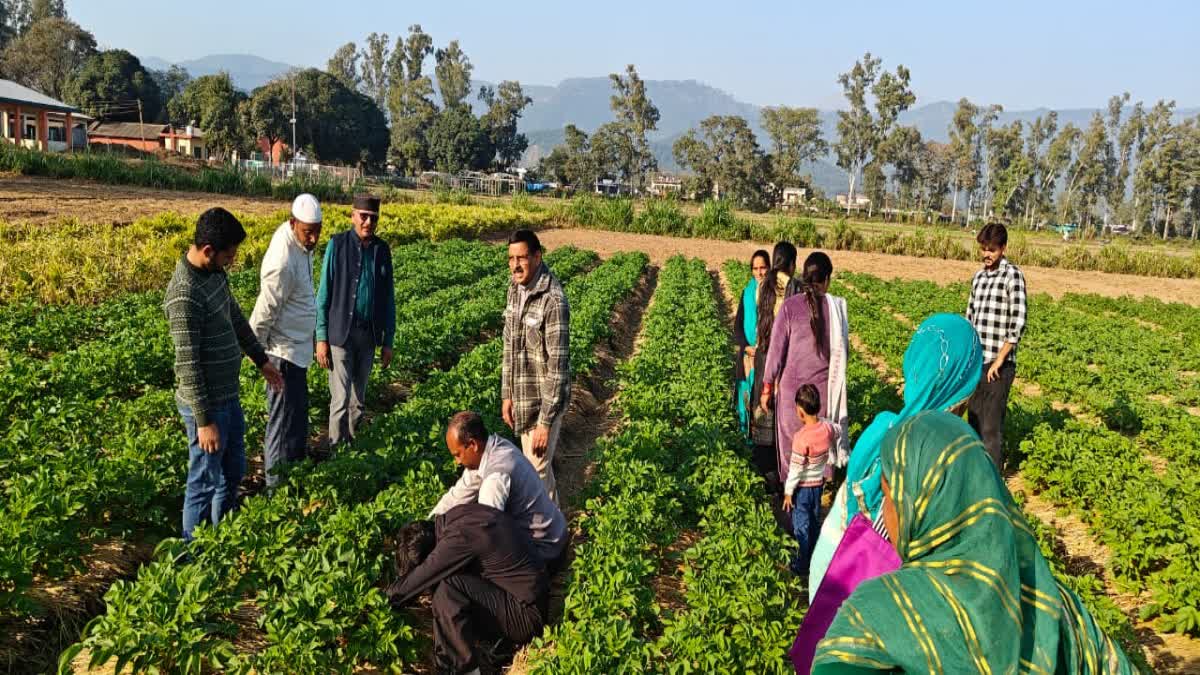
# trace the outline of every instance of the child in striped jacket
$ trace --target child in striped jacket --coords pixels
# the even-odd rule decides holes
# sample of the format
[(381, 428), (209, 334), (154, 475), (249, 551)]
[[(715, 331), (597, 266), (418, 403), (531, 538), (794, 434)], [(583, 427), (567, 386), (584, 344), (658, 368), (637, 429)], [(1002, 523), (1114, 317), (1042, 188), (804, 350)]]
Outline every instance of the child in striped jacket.
[(809, 568), (809, 561), (819, 534), (819, 517), (821, 498), (829, 452), (835, 440), (835, 432), (831, 425), (817, 417), (821, 406), (820, 395), (815, 385), (805, 384), (798, 389), (795, 399), (798, 415), (805, 425), (794, 437), (790, 455), (788, 480), (785, 487), (783, 509), (791, 513), (793, 534), (799, 545), (797, 553), (791, 562), (791, 570), (799, 576), (806, 576)]

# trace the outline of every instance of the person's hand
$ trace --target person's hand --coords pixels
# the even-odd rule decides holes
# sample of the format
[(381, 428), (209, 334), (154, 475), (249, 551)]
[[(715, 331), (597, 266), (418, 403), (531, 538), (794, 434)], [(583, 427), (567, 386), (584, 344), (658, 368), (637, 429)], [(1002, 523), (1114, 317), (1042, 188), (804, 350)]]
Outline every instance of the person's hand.
[(989, 383), (995, 382), (998, 378), (1000, 369), (1003, 364), (998, 359), (988, 370), (986, 376), (986, 381)]
[(784, 496), (783, 503), (783, 510), (786, 512), (790, 512), (793, 507), (792, 496), (789, 494)]
[(752, 346), (745, 347), (745, 352), (746, 356), (753, 358), (756, 354), (756, 347)]
[(385, 346), (381, 348), (381, 363), (382, 369), (387, 370), (390, 366), (393, 360), (394, 352), (392, 348)]
[(216, 453), (219, 449), (220, 442), (218, 425), (213, 421), (207, 425), (198, 427), (197, 431), (198, 439), (198, 443), (203, 451), (209, 454)]
[(284, 384), (283, 378), (281, 373), (275, 365), (268, 361), (260, 369), (268, 385), (277, 393), (282, 391)]
[(504, 399), (502, 402), (502, 419), (506, 425), (515, 430), (513, 414), (513, 399)]
[(548, 446), (550, 432), (550, 428), (541, 424), (537, 424), (531, 434), (531, 449), (535, 456), (539, 458), (543, 457), (546, 453)]
[(315, 355), (318, 363), (322, 368), (328, 370), (330, 367), (330, 351), (328, 341), (317, 341)]
[(765, 412), (769, 412), (771, 403), (771, 394), (765, 390), (760, 397), (760, 405), (761, 409)]

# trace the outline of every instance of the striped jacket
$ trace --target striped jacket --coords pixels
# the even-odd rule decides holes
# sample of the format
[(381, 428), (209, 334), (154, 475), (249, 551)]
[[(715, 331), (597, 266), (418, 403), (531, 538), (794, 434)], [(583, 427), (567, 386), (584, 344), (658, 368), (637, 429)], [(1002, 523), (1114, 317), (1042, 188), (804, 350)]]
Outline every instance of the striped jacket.
[(569, 350), (569, 305), (561, 284), (543, 263), (533, 287), (529, 290), (522, 307), (520, 288), (515, 284), (509, 283), (506, 308), (504, 313), (502, 384), (502, 398), (513, 400), (514, 431), (524, 433), (538, 424), (549, 426), (565, 411), (569, 399), (570, 377)]
[(178, 263), (165, 293), (164, 306), (175, 348), (176, 400), (192, 409), (198, 426), (205, 426), (212, 421), (211, 415), (219, 405), (239, 396), (239, 374), (243, 351), (260, 367), (267, 362), (267, 356), (230, 291), (225, 271), (205, 271), (192, 266), (184, 256)]

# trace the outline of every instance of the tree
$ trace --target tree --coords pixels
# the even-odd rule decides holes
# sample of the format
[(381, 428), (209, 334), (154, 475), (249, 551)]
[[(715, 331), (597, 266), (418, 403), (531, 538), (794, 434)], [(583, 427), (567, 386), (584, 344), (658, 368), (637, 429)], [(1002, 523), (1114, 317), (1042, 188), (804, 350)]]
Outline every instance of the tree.
[(434, 120), (428, 135), (430, 157), (438, 171), (456, 173), (470, 169), (486, 168), (494, 153), (487, 134), (469, 108), (463, 105), (455, 105), (443, 109)]
[(374, 166), (384, 161), (388, 148), (388, 132), (386, 118), (372, 98), (348, 88), (337, 78), (323, 71), (311, 68), (295, 73), (292, 77), (279, 79), (261, 88), (277, 90), (271, 96), (273, 100), (290, 98), (291, 87), (294, 83), (297, 106), (297, 144), (315, 158), (327, 162), (339, 162), (361, 166)]
[(51, 17), (40, 20), (7, 46), (0, 55), (0, 71), (7, 78), (57, 99), (64, 99), (66, 84), (74, 73), (89, 59), (96, 54), (96, 41), (93, 35), (70, 20)]
[(16, 35), (15, 22), (16, 24), (16, 17), (13, 8), (8, 0), (0, 0), (0, 52), (6, 47)]
[(17, 35), (23, 35), (31, 29), (33, 25), (45, 19), (68, 19), (65, 7), (65, 0), (15, 0), (9, 8), (10, 20)]
[(478, 99), (489, 107), (481, 120), (496, 154), (497, 162), (501, 168), (507, 168), (518, 162), (528, 146), (528, 141), (525, 135), (518, 132), (518, 122), (521, 114), (525, 107), (532, 103), (532, 99), (525, 95), (519, 82), (511, 81), (503, 81), (495, 91), (489, 86), (481, 86)]
[(139, 118), (138, 106), (140, 101), (142, 119), (147, 122), (160, 120), (163, 112), (161, 108), (161, 94), (153, 78), (143, 67), (137, 58), (126, 50), (110, 50), (95, 55), (88, 59), (68, 84), (65, 94), (68, 101), (78, 106), (90, 115), (100, 118), (136, 122)]
[(385, 33), (373, 33), (367, 36), (366, 46), (361, 56), (361, 88), (363, 93), (375, 102), (380, 109), (384, 109), (388, 105), (390, 80), (388, 67), (389, 59), (389, 36)]
[(705, 191), (710, 192), (718, 199), (727, 198), (752, 209), (762, 209), (768, 205), (766, 190), (767, 176), (770, 170), (766, 157), (759, 147), (754, 134), (745, 119), (739, 116), (727, 116), (713, 115), (701, 121), (699, 136), (694, 129), (676, 141), (672, 152), (681, 167), (696, 172)]
[(1023, 209), (1027, 226), (1032, 227), (1035, 217), (1041, 217), (1047, 212), (1058, 175), (1052, 171), (1047, 161), (1048, 155), (1048, 145), (1057, 132), (1057, 112), (1052, 111), (1036, 118), (1029, 126), (1028, 134), (1025, 139), (1025, 160), (1029, 170), (1024, 190)]
[(574, 125), (568, 124), (564, 129), (564, 142), (553, 149), (549, 156), (543, 159), (538, 170), (540, 174), (553, 177), (555, 181), (581, 188), (590, 189), (602, 172), (597, 164), (597, 156), (593, 154), (592, 147), (587, 134)]
[[(847, 210), (853, 205), (856, 180), (865, 165), (874, 158), (880, 143), (889, 133), (898, 115), (912, 105), (916, 100), (909, 87), (910, 73), (903, 65), (897, 66), (895, 73), (880, 72), (881, 61), (868, 52), (849, 72), (841, 74), (838, 78), (850, 107), (849, 111), (838, 111), (838, 127), (839, 138), (834, 147), (839, 166), (849, 173), (849, 196)], [(874, 97), (874, 115), (868, 100), (868, 93)]]
[(622, 175), (639, 190), (644, 182), (645, 173), (657, 169), (657, 162), (649, 146), (647, 132), (656, 130), (661, 114), (647, 96), (644, 82), (639, 76), (633, 64), (626, 66), (625, 76), (615, 73), (609, 75), (615, 92), (610, 99), (610, 105), (616, 117), (616, 124), (625, 137), (620, 146), (622, 155), (620, 160)]
[(988, 171), (994, 188), (991, 207), (992, 212), (1014, 220), (1021, 214), (1021, 197), (1027, 195), (1030, 184), (1029, 180), (1033, 173), (1033, 166), (1025, 154), (1023, 124), (1018, 120), (1006, 126), (987, 129), (985, 133), (985, 144), (987, 148)]
[(177, 122), (181, 120), (171, 118), (170, 111), (170, 102), (181, 94), (186, 87), (192, 80), (190, 74), (183, 68), (177, 65), (171, 65), (168, 70), (163, 71), (153, 70), (149, 71), (160, 91), (160, 98), (163, 109), (168, 112), (168, 120)]
[(271, 83), (255, 90), (248, 100), (238, 103), (238, 114), (243, 146), (257, 146), (260, 139), (265, 142), (269, 162), (271, 155), (271, 150), (277, 143), (289, 138), (290, 130), (290, 85), (285, 87), (277, 83)]
[(326, 71), (338, 78), (348, 89), (359, 90), (362, 86), (362, 78), (359, 72), (359, 63), (362, 58), (355, 43), (351, 41), (339, 47), (327, 62)]
[(202, 130), (208, 147), (220, 159), (244, 144), (238, 111), (239, 104), (248, 97), (235, 88), (228, 73), (222, 72), (214, 75), (203, 76), (190, 82), (180, 94), (172, 99), (168, 106), (169, 118), (181, 124), (197, 123)]
[[(626, 127), (618, 122), (609, 122), (599, 127), (592, 135), (590, 139), (591, 152), (590, 161), (596, 172), (596, 178), (620, 178), (628, 168), (629, 158), (634, 156), (636, 152)], [(586, 187), (591, 188), (590, 184)]]
[(1115, 159), (1115, 172), (1111, 177), (1110, 188), (1106, 197), (1107, 215), (1129, 223), (1129, 216), (1124, 208), (1126, 195), (1130, 185), (1130, 180), (1135, 163), (1134, 152), (1144, 133), (1145, 108), (1142, 102), (1137, 102), (1125, 122), (1121, 123), (1123, 109), (1131, 97), (1127, 92), (1120, 96), (1115, 96), (1110, 99), (1108, 113), (1109, 137), (1113, 147), (1111, 151)]
[(409, 35), (402, 48), (399, 40), (389, 63), (389, 73), (392, 84), (388, 102), (392, 123), (389, 155), (403, 171), (415, 175), (430, 165), (427, 132), (438, 112), (432, 100), (433, 88), (431, 80), (423, 74), (424, 59), (433, 51), (432, 38), (423, 32), (420, 25), (415, 24), (409, 27)]
[(435, 72), (439, 91), (445, 108), (450, 108), (462, 105), (471, 92), (471, 74), (474, 68), (469, 59), (461, 49), (457, 40), (452, 40), (445, 49), (438, 49), (435, 54)]
[(1134, 199), (1134, 231), (1142, 232), (1142, 222), (1150, 225), (1151, 234), (1154, 233), (1156, 212), (1160, 201), (1155, 193), (1158, 176), (1161, 171), (1161, 158), (1157, 157), (1159, 147), (1167, 138), (1171, 131), (1175, 103), (1160, 100), (1143, 118), (1141, 133), (1137, 146), (1138, 163), (1134, 173), (1133, 193)]
[(796, 185), (808, 185), (811, 181), (800, 173), (802, 166), (823, 156), (828, 152), (828, 143), (823, 139), (819, 112), (814, 108), (796, 108), (780, 106), (764, 108), (762, 112), (762, 125), (772, 141), (772, 150), (770, 155), (771, 179), (774, 189), (773, 200), (778, 201), (784, 187)]
[(1082, 142), (1070, 171), (1072, 181), (1063, 197), (1065, 207), (1074, 209), (1083, 227), (1087, 228), (1091, 226), (1096, 207), (1108, 194), (1110, 187), (1110, 180), (1115, 171), (1115, 159), (1112, 154), (1112, 147), (1108, 140), (1107, 127), (1103, 116), (1098, 112), (1093, 115), (1082, 138)]
[(917, 174), (921, 185), (918, 209), (927, 208), (941, 214), (944, 202), (949, 192), (954, 163), (954, 158), (951, 145), (928, 140), (923, 151), (919, 155)]

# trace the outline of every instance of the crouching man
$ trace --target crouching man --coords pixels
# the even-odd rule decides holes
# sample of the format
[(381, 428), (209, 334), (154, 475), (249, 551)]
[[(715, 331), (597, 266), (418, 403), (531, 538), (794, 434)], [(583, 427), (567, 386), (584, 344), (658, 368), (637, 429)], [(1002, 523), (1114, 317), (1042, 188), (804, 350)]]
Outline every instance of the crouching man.
[(493, 641), (503, 638), (517, 645), (525, 644), (541, 633), (547, 613), (549, 581), (544, 564), (534, 550), (526, 533), (506, 513), (477, 502), (454, 507), (430, 521), (416, 521), (406, 526), (397, 534), (395, 557), (396, 580), (384, 591), (395, 608), (404, 607), (426, 592), (431, 590), (437, 667), (453, 673), (479, 673), (481, 640)]
[(568, 537), (566, 520), (562, 512), (549, 496), (541, 478), (520, 449), (504, 438), (489, 433), (480, 415), (470, 410), (454, 414), (448, 426), (445, 441), (454, 461), (464, 469), (458, 481), (441, 498), (430, 514), (430, 518), (446, 513), (451, 509), (462, 504), (477, 503), (490, 506), (511, 516), (530, 541), (533, 550), (553, 573), (561, 564)]

